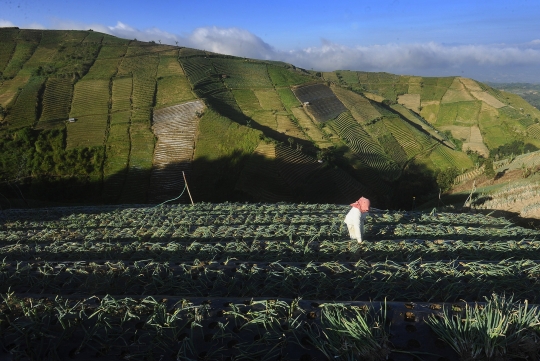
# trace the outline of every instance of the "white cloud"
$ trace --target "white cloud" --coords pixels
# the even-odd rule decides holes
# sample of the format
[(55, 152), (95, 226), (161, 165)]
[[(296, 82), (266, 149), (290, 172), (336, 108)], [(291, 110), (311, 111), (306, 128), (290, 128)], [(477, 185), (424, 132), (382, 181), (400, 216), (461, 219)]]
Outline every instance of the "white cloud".
[(278, 53), (271, 46), (255, 35), (247, 30), (236, 28), (221, 28), (215, 27), (203, 27), (195, 29), (185, 40), (187, 41), (187, 46), (206, 50), (218, 53), (269, 60), (275, 58)]
[(7, 20), (1, 19), (0, 20), (0, 27), (15, 27), (15, 25), (11, 22)]

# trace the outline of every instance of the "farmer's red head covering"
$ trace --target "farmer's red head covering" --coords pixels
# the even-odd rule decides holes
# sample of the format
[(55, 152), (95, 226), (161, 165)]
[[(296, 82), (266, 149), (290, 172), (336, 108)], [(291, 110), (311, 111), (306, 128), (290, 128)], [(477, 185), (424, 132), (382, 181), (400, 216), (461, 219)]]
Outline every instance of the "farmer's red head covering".
[(359, 200), (354, 203), (351, 204), (352, 207), (358, 208), (361, 212), (361, 213), (365, 213), (369, 212), (370, 208), (370, 203), (369, 199), (362, 197)]

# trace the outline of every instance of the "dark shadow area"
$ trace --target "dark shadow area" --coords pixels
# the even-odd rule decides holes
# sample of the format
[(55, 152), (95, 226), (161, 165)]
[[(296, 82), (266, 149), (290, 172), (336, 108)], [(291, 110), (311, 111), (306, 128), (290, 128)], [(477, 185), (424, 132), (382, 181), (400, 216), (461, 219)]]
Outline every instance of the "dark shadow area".
[(508, 170), (509, 169), (505, 169), (501, 171), (496, 173), (495, 178), (494, 176), (494, 180), (497, 180), (501, 178), (505, 175)]
[[(348, 204), (362, 196), (370, 197), (375, 208), (409, 210), (435, 196), (437, 188), (434, 175), (424, 167), (411, 163), (405, 169), (401, 178), (392, 184), (384, 184), (371, 168), (356, 170), (341, 157), (339, 152), (330, 155), (321, 163), (292, 147), (278, 146), (278, 159), (268, 159), (261, 155), (237, 152), (228, 157), (217, 159), (197, 159), (189, 164), (171, 164), (153, 171), (132, 168), (123, 170), (103, 180), (99, 177), (89, 175), (68, 177), (40, 176), (29, 176), (0, 184), (0, 205), (1, 209), (58, 206), (77, 206), (119, 204), (156, 204), (178, 197), (184, 189), (183, 170), (186, 177), (194, 202), (295, 202)], [(190, 203), (187, 189), (179, 199), (175, 199), (172, 203)]]
[(435, 173), (424, 165), (413, 161), (407, 164), (404, 168), (400, 178), (391, 185), (388, 194), (388, 208), (392, 209), (407, 210), (405, 211), (414, 210), (420, 205), (428, 201), (437, 197), (438, 187)]

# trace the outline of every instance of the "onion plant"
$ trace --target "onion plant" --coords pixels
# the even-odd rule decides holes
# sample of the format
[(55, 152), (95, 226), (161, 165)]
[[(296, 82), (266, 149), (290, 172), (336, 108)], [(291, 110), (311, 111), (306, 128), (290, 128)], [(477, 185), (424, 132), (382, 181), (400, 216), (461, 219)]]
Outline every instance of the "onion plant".
[(446, 309), (438, 315), (430, 315), (425, 321), (439, 337), (445, 342), (465, 361), (480, 359), (493, 360), (509, 359), (518, 357), (523, 358), (534, 356), (533, 360), (537, 358), (537, 353), (540, 349), (540, 338), (537, 333), (540, 322), (540, 313), (537, 307), (530, 307), (526, 300), (524, 304), (514, 303), (512, 297), (499, 296), (494, 293), (490, 298), (486, 298), (487, 303), (483, 306), (467, 304), (462, 312), (455, 313)]

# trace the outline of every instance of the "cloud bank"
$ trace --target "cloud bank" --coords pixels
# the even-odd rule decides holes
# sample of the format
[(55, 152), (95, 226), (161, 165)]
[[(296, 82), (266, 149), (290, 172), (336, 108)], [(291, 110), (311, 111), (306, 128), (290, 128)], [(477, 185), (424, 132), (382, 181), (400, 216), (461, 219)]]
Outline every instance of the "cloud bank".
[[(479, 44), (450, 45), (433, 42), (423, 43), (395, 43), (366, 46), (345, 46), (322, 38), (319, 46), (285, 50), (279, 50), (247, 30), (238, 28), (200, 27), (187, 34), (178, 35), (155, 28), (140, 30), (119, 21), (113, 27), (100, 24), (83, 24), (59, 20), (54, 20), (53, 27), (57, 29), (91, 29), (124, 38), (160, 42), (164, 44), (178, 45), (231, 55), (268, 60), (278, 60), (288, 62), (303, 68), (325, 71), (349, 69), (349, 70), (384, 71), (399, 74), (409, 74), (429, 76), (461, 75), (475, 78), (479, 80), (502, 81), (523, 81), (540, 83), (540, 39), (535, 39), (523, 44)], [(10, 21), (0, 19), (0, 26), (14, 26)], [(37, 29), (40, 24), (33, 24)]]

